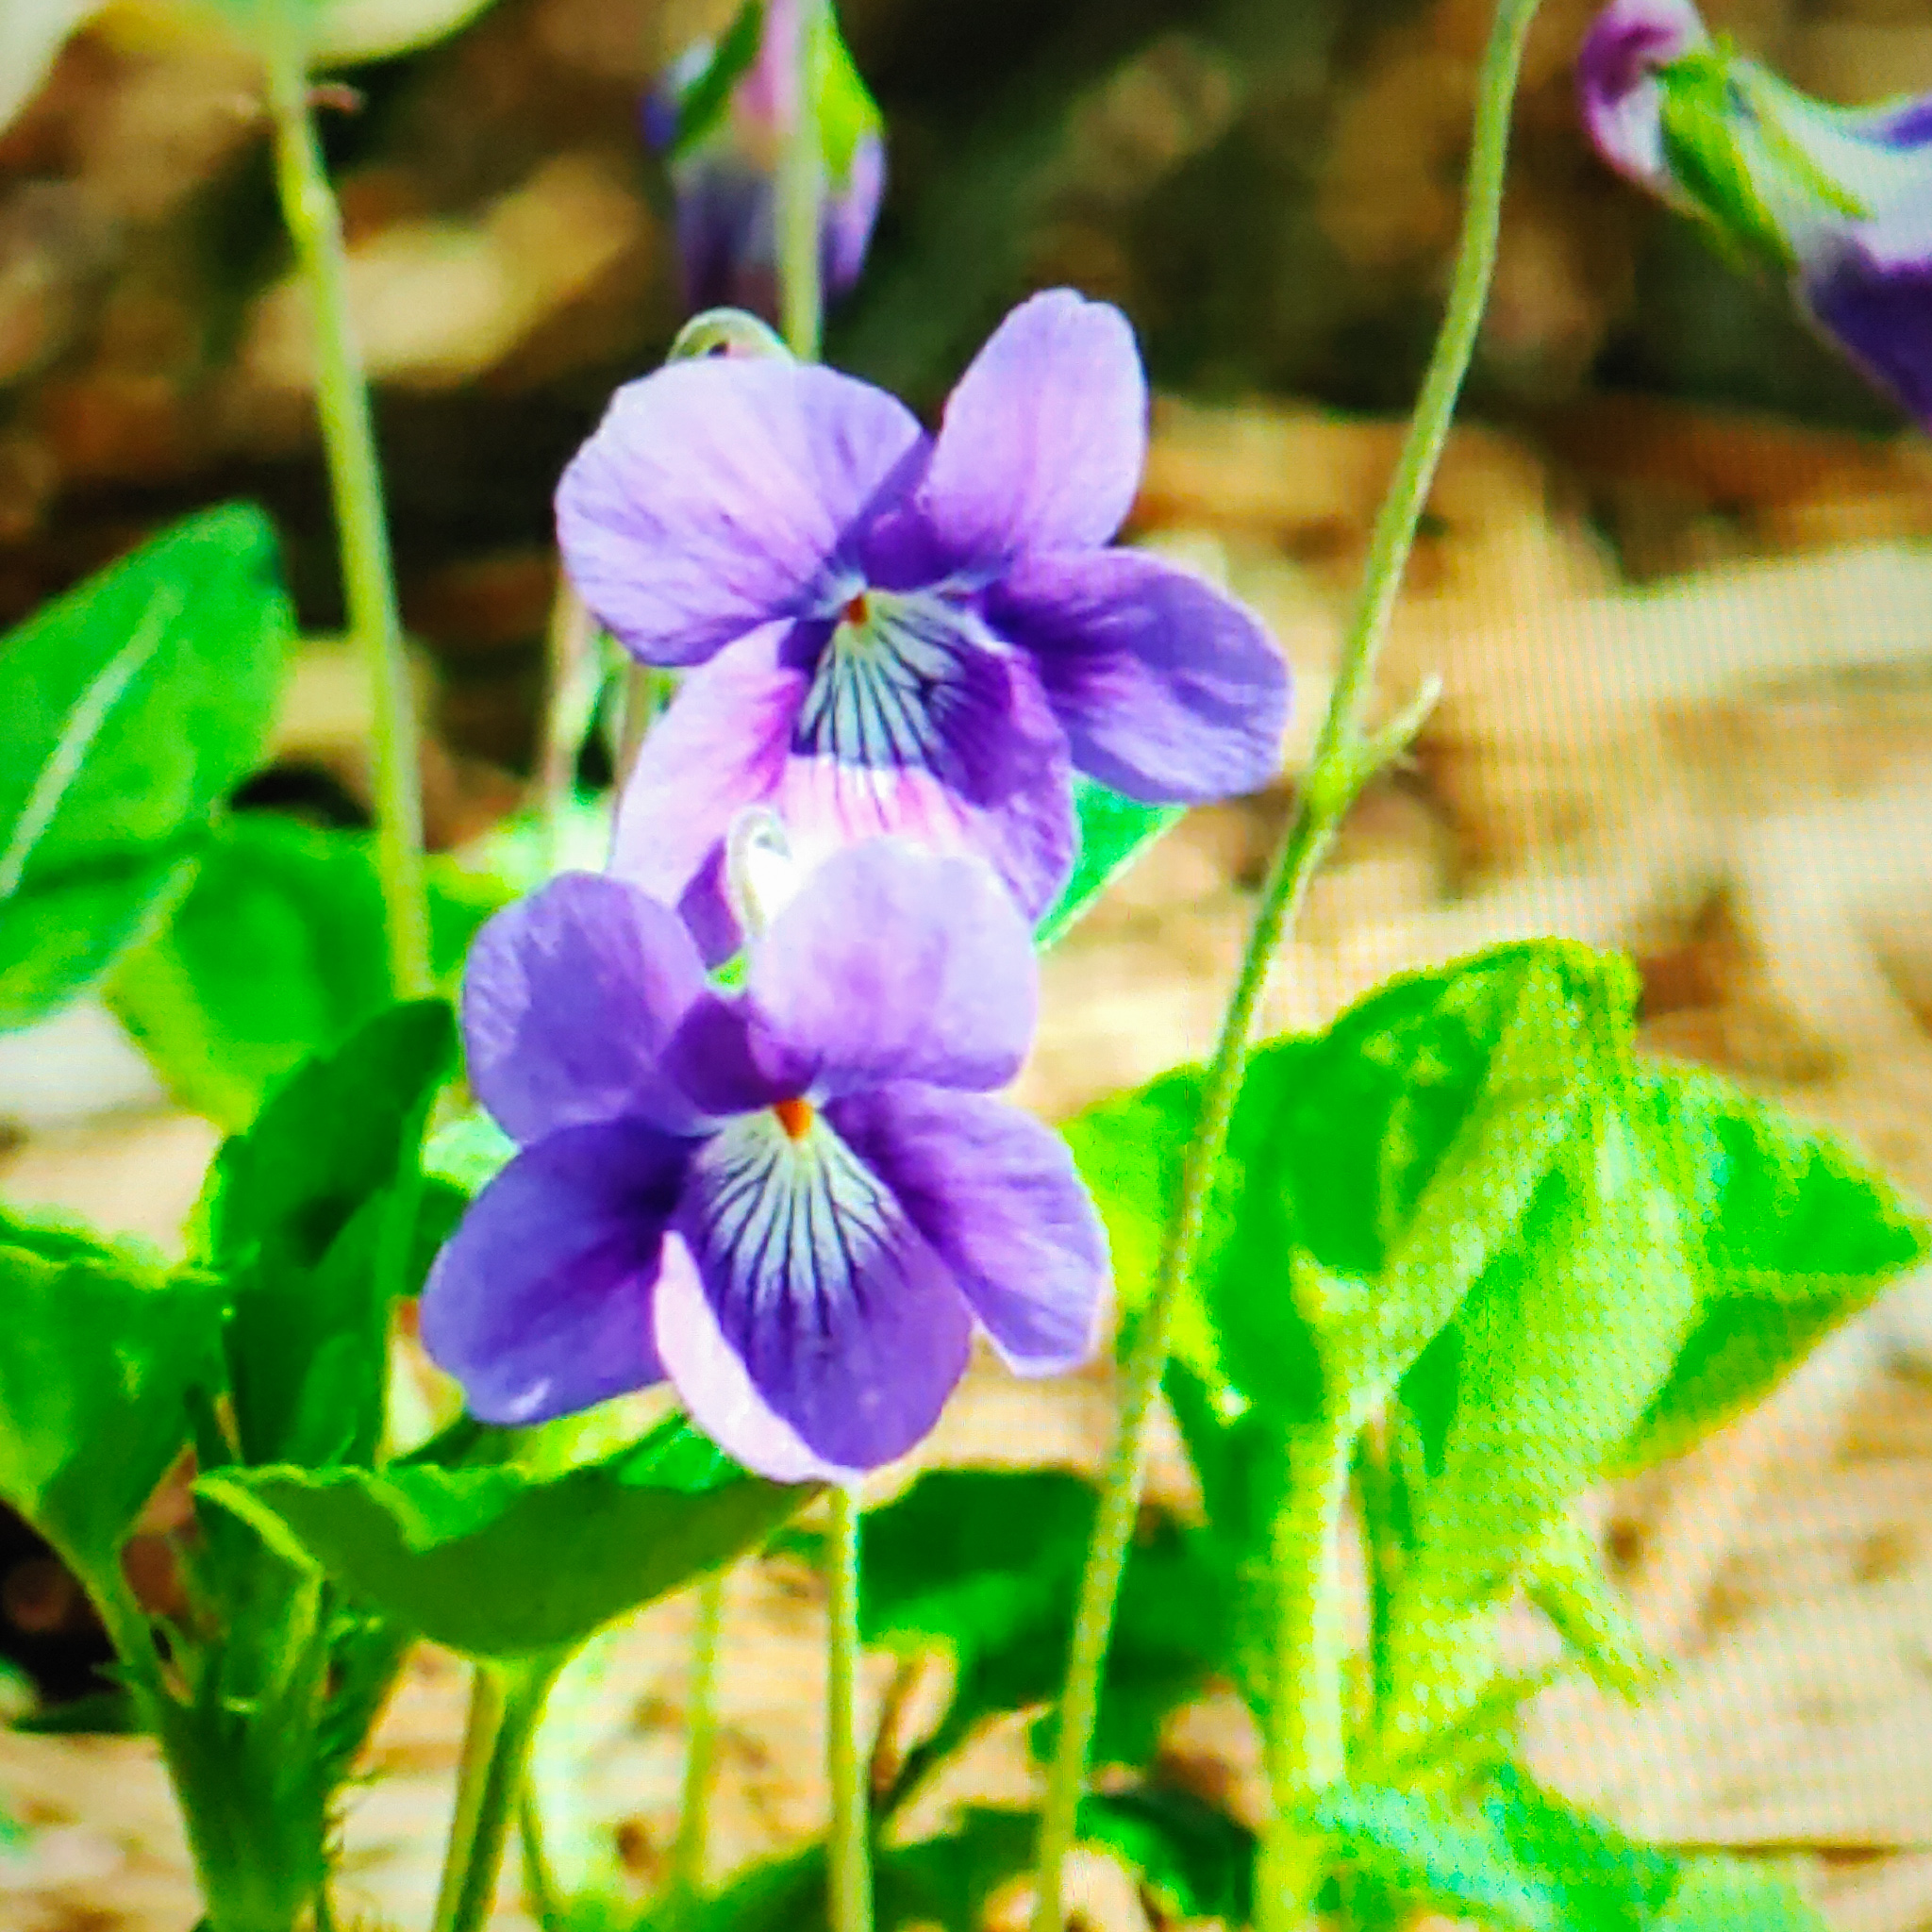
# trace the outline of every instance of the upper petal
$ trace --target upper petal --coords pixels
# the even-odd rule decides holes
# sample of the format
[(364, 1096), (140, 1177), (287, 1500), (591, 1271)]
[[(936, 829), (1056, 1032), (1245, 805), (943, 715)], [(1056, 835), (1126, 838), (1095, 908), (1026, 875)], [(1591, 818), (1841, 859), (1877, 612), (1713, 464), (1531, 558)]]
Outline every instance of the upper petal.
[(1032, 297), (1010, 313), (974, 359), (948, 401), (915, 503), (957, 567), (990, 576), (1011, 558), (1030, 553), (1091, 548), (1108, 541), (1126, 514), (1140, 483), (1147, 441), (1147, 391), (1132, 330), (1119, 309), (1059, 289)]
[(768, 1113), (733, 1122), (695, 1159), (676, 1230), (691, 1259), (702, 1306), (667, 1276), (658, 1312), (657, 1345), (697, 1424), (742, 1462), (784, 1481), (813, 1474), (843, 1480), (908, 1453), (931, 1428), (969, 1358), (971, 1317), (946, 1268), (880, 1182), (820, 1122), (797, 1141)]
[(469, 1080), (482, 1105), (511, 1137), (526, 1144), (567, 1125), (633, 1117), (673, 1133), (693, 1130), (698, 1116), (661, 1065), (664, 1049), (706, 984), (702, 964), (686, 926), (669, 908), (628, 883), (607, 875), (569, 872), (491, 918), (472, 945), (465, 974), (462, 1008)]
[(1037, 1011), (1038, 970), (1029, 926), (991, 870), (976, 858), (931, 854), (900, 840), (874, 840), (825, 859), (751, 948), (745, 997), (750, 1036), (772, 1054), (787, 1051), (817, 1068), (811, 1091), (823, 1096), (903, 1078), (976, 1091), (1004, 1085), (1015, 1076), (1030, 1042)]
[(610, 862), (612, 871), (680, 910), (707, 961), (717, 963), (739, 948), (737, 922), (724, 890), (723, 845), (737, 812), (768, 799), (779, 782), (809, 675), (785, 658), (792, 625), (777, 623), (756, 631), (687, 675), (670, 707), (644, 739), (619, 803)]
[(1708, 42), (1702, 21), (1689, 0), (1612, 0), (1592, 25), (1578, 54), (1575, 70), (1578, 100), (1584, 125), (1599, 153), (1621, 172), (1661, 192), (1671, 184), (1663, 137), (1661, 94), (1656, 76), (1659, 69)]
[(1033, 1118), (996, 1099), (903, 1084), (840, 1100), (826, 1108), (828, 1124), (890, 1190), (914, 1224), (952, 1271), (962, 1292), (1004, 1359), (1022, 1374), (1063, 1374), (1089, 1360), (1096, 1348), (1110, 1276), (1106, 1236), (1061, 1139)]
[(1109, 787), (1142, 802), (1191, 803), (1261, 790), (1277, 775), (1291, 692), (1287, 663), (1254, 613), (1201, 578), (1158, 558), (1126, 550), (1024, 559), (988, 597), (988, 621), (1032, 653), (1049, 701), (1065, 729), (1074, 765)]
[(557, 494), (558, 527), (565, 567), (589, 608), (637, 656), (656, 664), (695, 664), (760, 624), (814, 610), (827, 600), (833, 561), (882, 486), (925, 441), (911, 414), (883, 391), (818, 365), (724, 357), (678, 361), (618, 391), (602, 423), (565, 471)]
[(524, 1151), (487, 1185), (436, 1260), (422, 1296), (422, 1337), (431, 1358), (461, 1384), (470, 1411), (485, 1422), (522, 1425), (577, 1411), (663, 1378), (652, 1338), (651, 1303), (664, 1227), (675, 1203), (688, 1158), (687, 1145), (629, 1122), (570, 1127)]

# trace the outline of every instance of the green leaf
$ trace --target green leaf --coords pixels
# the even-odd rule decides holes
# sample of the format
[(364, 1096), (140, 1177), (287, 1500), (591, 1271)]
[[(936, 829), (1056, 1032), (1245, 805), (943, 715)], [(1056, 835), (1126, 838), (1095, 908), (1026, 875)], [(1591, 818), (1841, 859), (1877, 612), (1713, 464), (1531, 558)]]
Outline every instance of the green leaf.
[(1107, 1847), (1136, 1874), (1168, 1917), (1183, 1921), (1216, 1920), (1230, 1925), (1245, 1924), (1252, 1918), (1256, 1840), (1246, 1827), (1190, 1792), (1156, 1785), (1142, 1785), (1119, 1793), (1091, 1795), (1082, 1801), (1077, 1818), (1080, 1840)]
[(1632, 1470), (1674, 1455), (1758, 1399), (1838, 1324), (1870, 1304), (1886, 1285), (1932, 1253), (1932, 1232), (1924, 1216), (1827, 1131), (1798, 1121), (1703, 1071), (1657, 1063), (1639, 1071), (1639, 1092), (1683, 1205), (1701, 1288), (1700, 1313), (1670, 1374), (1619, 1456), (1620, 1466)]
[(752, 1549), (818, 1491), (813, 1487), (774, 1485), (746, 1474), (675, 1419), (615, 1457), (541, 1481), (509, 1465), (451, 1470), (417, 1463), (377, 1474), (358, 1468), (317, 1471), (283, 1466), (204, 1476), (197, 1492), (247, 1520), (266, 1537), (317, 1564), (349, 1594), (429, 1639), (474, 1657), (506, 1659), (575, 1646), (602, 1625)]
[(1326, 1792), (1308, 1808), (1307, 1824), (1330, 1836), (1336, 1859), (1363, 1870), (1396, 1890), (1522, 1932), (1569, 1932), (1558, 1899), (1541, 1873), (1524, 1859), (1498, 1820), (1455, 1811), (1407, 1791), (1352, 1785)]
[(1517, 1860), (1554, 1897), (1564, 1932), (1646, 1932), (1677, 1883), (1678, 1861), (1669, 1854), (1630, 1840), (1609, 1826), (1537, 1786), (1513, 1766), (1505, 1766), (1497, 1778), (1495, 1794), (1483, 1806), (1483, 1815), (1507, 1842)]
[(761, 0), (746, 0), (700, 72), (679, 93), (675, 127), (666, 156), (674, 162), (687, 156), (717, 127), (727, 112), (733, 89), (757, 58), (764, 31), (765, 8)]
[[(902, 1497), (865, 1517), (861, 1633), (867, 1643), (939, 1645), (953, 1656), (957, 1670), (953, 1704), (939, 1731), (916, 1753), (915, 1777), (936, 1763), (988, 1717), (1051, 1701), (1061, 1683), (1095, 1502), (1091, 1485), (1062, 1472), (937, 1471), (924, 1475)], [(1095, 1761), (1142, 1763), (1153, 1754), (1161, 1717), (1224, 1667), (1229, 1626), (1228, 1593), (1202, 1537), (1162, 1518), (1142, 1529), (1129, 1552), (1107, 1667)]]
[(192, 888), (161, 931), (123, 958), (109, 988), (109, 1003), (143, 1048), (177, 1101), (237, 1131), (254, 1119), (267, 1092), (312, 1053), (327, 1050), (391, 1000), (381, 891), (364, 841), (352, 835), (321, 831), (265, 813), (250, 813), (218, 825)]
[[(1396, 1376), (1446, 1321), (1491, 1260), (1515, 1240), (1532, 1195), (1575, 1121), (1590, 1041), (1629, 1000), (1630, 975), (1621, 961), (1551, 941), (1499, 948), (1441, 971), (1397, 980), (1341, 1016), (1324, 1036), (1274, 1041), (1252, 1056), (1230, 1125), (1228, 1148), (1205, 1214), (1195, 1284), (1175, 1307), (1173, 1352), (1221, 1402), (1235, 1388), (1287, 1426), (1307, 1420), (1324, 1402), (1362, 1398)], [(1110, 1233), (1120, 1301), (1130, 1312), (1146, 1299), (1199, 1107), (1200, 1075), (1187, 1071), (1088, 1111), (1063, 1130)]]
[(235, 505), (193, 516), (39, 612), (0, 644), (0, 715), (7, 717), (15, 751), (0, 779), (0, 1026), (22, 1026), (92, 982), (158, 917), (170, 893), (185, 889), (214, 810), (258, 760), (270, 724), (291, 615), (278, 578), (274, 533), (258, 510)]
[(1042, 950), (1054, 944), (1079, 920), (1109, 884), (1142, 856), (1146, 848), (1184, 816), (1184, 808), (1144, 805), (1126, 798), (1084, 776), (1075, 775), (1074, 801), (1078, 828), (1078, 850), (1073, 874), (1056, 905), (1044, 914), (1037, 930), (1037, 942)]
[(6, 1344), (0, 1351), (0, 1494), (85, 1577), (109, 1571), (128, 1529), (190, 1438), (189, 1391), (219, 1389), (219, 1302), (215, 1285), (189, 1275), (172, 1279), (108, 1256), (44, 1254), (11, 1243), (0, 1245), (0, 1303), (6, 1309)]
[[(954, 1832), (906, 1845), (877, 1845), (874, 1855), (874, 1919), (880, 1932), (939, 1927), (943, 1932), (982, 1932), (990, 1901), (1007, 1883), (1029, 1868), (1036, 1849), (1039, 1821), (1033, 1812), (969, 1807)], [(825, 1932), (829, 1930), (824, 1847), (817, 1843), (792, 1857), (758, 1865), (686, 1914), (675, 1905), (644, 1919), (643, 1932)]]
[[(1487, 1267), (1421, 1373), (1441, 1380), (1429, 1395), (1441, 1411), (1428, 1481), (1415, 1501), (1415, 1548), (1397, 1595), (1400, 1615), (1490, 1603), (1506, 1593), (1520, 1560), (1551, 1530), (1573, 1499), (1605, 1471), (1670, 1373), (1696, 1308), (1697, 1284), (1686, 1252), (1681, 1214), (1613, 1066), (1604, 1069), (1579, 1126), (1537, 1191), (1515, 1241)], [(1411, 1639), (1425, 1646), (1440, 1640), (1412, 1629)]]
[[(158, 932), (122, 959), (109, 986), (110, 1002), (179, 1102), (236, 1132), (254, 1120), (270, 1091), (312, 1055), (328, 1052), (391, 1001), (383, 900), (372, 840), (363, 834), (316, 828), (269, 812), (248, 812), (218, 824), (192, 889)], [(459, 963), (477, 926), (501, 899), (487, 885), (443, 869), (431, 874), (433, 962), (441, 974)]]
[(447, 1182), (473, 1196), (516, 1155), (517, 1144), (481, 1109), (473, 1109), (443, 1125), (431, 1136), (424, 1154), (425, 1172)]
[(849, 183), (855, 155), (861, 139), (881, 129), (882, 118), (840, 31), (835, 8), (829, 5), (817, 8), (812, 18), (817, 41), (815, 69), (821, 144), (829, 188), (841, 192)]
[(1777, 1871), (1729, 1857), (1714, 1856), (1686, 1861), (1660, 1914), (1652, 1923), (1651, 1932), (1825, 1932), (1826, 1921), (1792, 1880)]
[(388, 1306), (422, 1263), (415, 1233), (423, 1191), (419, 1160), (424, 1121), (455, 1059), (454, 1023), (446, 1004), (434, 1000), (392, 1007), (363, 1026), (334, 1055), (309, 1061), (275, 1094), (249, 1133), (229, 1139), (216, 1159), (201, 1216), (200, 1253), (230, 1284), (232, 1306), (226, 1339), (239, 1445), (244, 1462), (367, 1462), (382, 1429)]

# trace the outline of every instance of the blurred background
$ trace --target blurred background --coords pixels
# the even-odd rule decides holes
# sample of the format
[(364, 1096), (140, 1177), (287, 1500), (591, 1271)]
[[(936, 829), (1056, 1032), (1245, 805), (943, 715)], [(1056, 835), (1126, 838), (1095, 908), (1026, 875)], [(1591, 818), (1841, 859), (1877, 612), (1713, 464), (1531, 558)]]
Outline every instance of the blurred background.
[[(1494, 301), (1382, 673), (1391, 706), (1440, 674), (1445, 695), (1410, 760), (1365, 797), (1267, 993), (1271, 1027), (1317, 1024), (1384, 974), (1518, 934), (1561, 931), (1637, 956), (1647, 1045), (1709, 1062), (1845, 1132), (1924, 1196), (1932, 1174), (1932, 451), (1795, 319), (1784, 291), (1743, 276), (1596, 162), (1577, 126), (1570, 70), (1591, 0), (1545, 0), (1525, 65)], [(891, 184), (867, 275), (833, 315), (827, 358), (931, 410), (1005, 308), (1033, 288), (1066, 282), (1121, 304), (1138, 327), (1158, 394), (1153, 449), (1132, 534), (1224, 580), (1264, 614), (1300, 677), (1300, 715), (1273, 793), (1191, 815), (1048, 962), (1045, 1025), (1023, 1093), (1052, 1118), (1208, 1050), (1264, 855), (1293, 794), (1374, 513), (1441, 309), (1488, 0), (842, 0), (846, 38), (887, 119)], [(407, 621), (420, 654), (431, 843), (460, 855), (527, 798), (543, 714), (555, 478), (618, 384), (654, 366), (681, 319), (666, 179), (640, 136), (640, 97), (684, 46), (728, 25), (732, 0), (501, 0), (446, 45), (343, 76), (324, 128), (351, 237), (354, 304), (376, 388)], [(0, 626), (189, 508), (226, 495), (259, 499), (279, 524), (306, 632), (260, 803), (348, 825), (362, 812), (367, 720), (344, 648), (306, 340), (247, 62), (116, 6), (75, 40), (0, 145)], [(1676, 1688), (1632, 1712), (1566, 1690), (1538, 1703), (1530, 1750), (1541, 1773), (1637, 1832), (1789, 1860), (1843, 1932), (1932, 1924), (1932, 1291), (1909, 1282), (1829, 1345), (1773, 1403), (1654, 1481), (1601, 1499), (1601, 1526), (1645, 1628), (1684, 1665)], [(0, 1192), (175, 1241), (216, 1133), (170, 1103), (100, 1023), (0, 1046)], [(160, 1780), (135, 1741), (0, 1735), (0, 1803), (41, 1830), (0, 1860), (4, 1932), (186, 1925), (193, 1907)], [(688, 1605), (671, 1604), (618, 1636), (563, 1703), (543, 1765), (581, 1829), (641, 1897), (674, 1826)], [(815, 1583), (770, 1562), (734, 1583), (719, 1861), (793, 1843), (819, 1816)], [(422, 1916), (461, 1720), (459, 1674), (425, 1652), (378, 1746), (379, 1784), (350, 1818), (351, 1870), (376, 1914)], [(1709, 0), (1710, 24), (1820, 97), (1850, 104), (1932, 88), (1932, 0)], [(977, 1371), (924, 1459), (1095, 1465), (1111, 1426), (1107, 1374), (1024, 1392)], [(21, 1698), (82, 1689), (100, 1648), (72, 1585), (0, 1523), (0, 1647)], [(1239, 1810), (1256, 1774), (1252, 1739), (1217, 1705), (1170, 1740), (1172, 1773)], [(974, 1761), (977, 1796), (1024, 1792), (1024, 1753), (1008, 1738)], [(1144, 1928), (1145, 1903), (1089, 1873), (1093, 1926)], [(1186, 1507), (1186, 1476), (1167, 1455), (1156, 1489)]]

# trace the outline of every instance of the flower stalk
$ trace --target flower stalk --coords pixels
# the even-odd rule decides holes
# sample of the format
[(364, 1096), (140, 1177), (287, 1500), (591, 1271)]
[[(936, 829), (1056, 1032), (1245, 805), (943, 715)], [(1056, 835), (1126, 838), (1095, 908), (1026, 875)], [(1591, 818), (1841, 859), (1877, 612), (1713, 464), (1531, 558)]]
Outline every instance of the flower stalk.
[(1365, 722), (1375, 669), (1420, 521), (1476, 341), (1494, 268), (1511, 110), (1523, 50), (1539, 0), (1500, 0), (1480, 72), (1463, 221), (1447, 310), (1393, 478), (1376, 517), (1357, 604), (1343, 643), (1332, 695), (1300, 799), (1268, 874), (1209, 1073), (1156, 1279), (1124, 1374), (1120, 1419), (1084, 1573), (1041, 1833), (1033, 1932), (1062, 1932), (1061, 1874), (1072, 1846), (1097, 1712), (1100, 1676), (1144, 1472), (1149, 1420), (1166, 1364), (1174, 1307), (1195, 1265), (1207, 1203), (1224, 1151), (1255, 1014), (1273, 960), (1349, 807), (1391, 752), (1389, 735), (1372, 736)]
[(273, 127), (277, 192), (299, 271), (308, 291), (314, 329), (318, 405), (338, 531), (348, 628), (364, 658), (371, 694), (373, 777), (377, 864), (384, 903), (391, 989), (400, 999), (421, 996), (433, 989), (423, 863), (422, 803), (413, 696), (397, 600), (369, 394), (348, 308), (345, 249), (339, 208), (327, 177), (310, 110), (309, 86), (301, 37), (285, 15), (267, 53), (268, 105)]
[(858, 1727), (858, 1701), (859, 1554), (859, 1506), (856, 1492), (841, 1485), (830, 1491), (831, 1526), (826, 1547), (829, 1624), (828, 1757), (832, 1800), (832, 1830), (827, 1857), (830, 1932), (872, 1932), (873, 1913), (868, 1777)]
[(523, 1800), (530, 1748), (550, 1690), (566, 1658), (561, 1654), (534, 1658), (511, 1667), (479, 1663), (464, 1747), (457, 1807), (434, 1923), (437, 1932), (480, 1932), (491, 1916), (508, 1835)]
[(697, 1588), (697, 1619), (692, 1640), (691, 1678), (686, 1715), (686, 1753), (678, 1829), (672, 1858), (671, 1890), (678, 1910), (685, 1910), (703, 1893), (708, 1845), (707, 1816), (716, 1756), (717, 1729), (716, 1696), (726, 1573), (720, 1571), (705, 1578)]
[(1286, 1484), (1272, 1531), (1270, 1558), (1275, 1601), (1275, 1649), (1266, 1750), (1272, 1817), (1260, 1851), (1256, 1891), (1257, 1932), (1298, 1932), (1323, 1875), (1324, 1840), (1304, 1819), (1307, 1802), (1344, 1779), (1344, 1635), (1340, 1555), (1340, 1528), (1357, 1427), (1350, 1416), (1320, 1418), (1291, 1435), (1287, 1445)]
[(779, 162), (776, 216), (781, 334), (793, 354), (802, 360), (817, 360), (822, 345), (824, 297), (821, 253), (821, 232), (826, 186), (825, 158), (818, 103), (819, 82), (820, 14), (829, 0), (801, 0), (797, 8), (796, 101)]

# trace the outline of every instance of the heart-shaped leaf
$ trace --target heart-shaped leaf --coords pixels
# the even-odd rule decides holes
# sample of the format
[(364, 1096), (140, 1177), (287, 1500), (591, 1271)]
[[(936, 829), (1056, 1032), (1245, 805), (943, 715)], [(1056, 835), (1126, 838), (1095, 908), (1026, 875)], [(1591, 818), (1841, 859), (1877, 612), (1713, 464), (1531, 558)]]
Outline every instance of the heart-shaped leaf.
[(197, 1493), (241, 1515), (278, 1545), (317, 1564), (349, 1594), (422, 1635), (473, 1657), (508, 1659), (574, 1648), (609, 1621), (674, 1591), (751, 1549), (819, 1492), (813, 1486), (781, 1486), (749, 1475), (679, 1421), (672, 1421), (634, 1446), (598, 1463), (540, 1480), (507, 1463), (470, 1469), (395, 1464), (383, 1473), (346, 1468), (320, 1472), (282, 1466), (204, 1476)]

